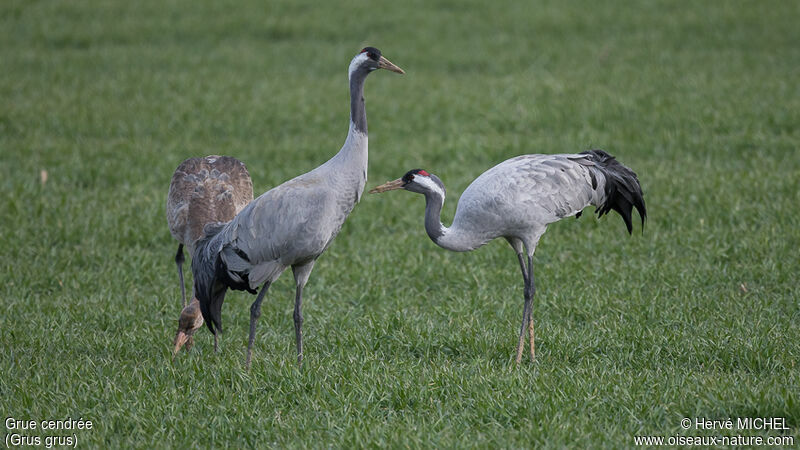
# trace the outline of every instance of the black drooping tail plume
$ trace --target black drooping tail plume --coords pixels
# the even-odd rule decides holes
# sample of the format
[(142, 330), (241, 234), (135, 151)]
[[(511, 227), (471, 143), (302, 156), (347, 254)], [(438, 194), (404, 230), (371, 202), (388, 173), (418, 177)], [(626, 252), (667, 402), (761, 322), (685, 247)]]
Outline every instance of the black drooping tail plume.
[[(204, 226), (203, 237), (196, 241), (192, 262), (192, 269), (194, 277), (195, 295), (199, 300), (202, 316), (209, 330), (216, 335), (217, 331), (222, 332), (221, 319), (221, 310), (227, 289), (244, 290), (254, 294), (258, 293), (249, 286), (248, 272), (230, 272), (221, 255), (221, 251), (225, 244), (226, 235), (222, 232), (228, 223), (210, 223)], [(237, 248), (233, 250), (246, 260), (247, 256)]]
[[(625, 222), (628, 232), (632, 234), (632, 223), (631, 219), (633, 206), (637, 209), (643, 227), (646, 217), (646, 209), (640, 184), (636, 175), (632, 170), (618, 162), (615, 158), (603, 150), (596, 149), (585, 151), (581, 153), (590, 156), (597, 170), (603, 174), (606, 181), (604, 186), (605, 200), (603, 204), (598, 206), (596, 211), (599, 218), (613, 209), (618, 212)], [(592, 182), (596, 183), (593, 177)]]
[(197, 241), (192, 259), (192, 270), (194, 278), (195, 294), (199, 301), (202, 315), (207, 326), (212, 333), (216, 335), (217, 331), (222, 332), (221, 319), (221, 309), (227, 289), (226, 284), (217, 276), (222, 262), (218, 251), (214, 251), (212, 243), (214, 239), (224, 227), (224, 223), (207, 224), (204, 229), (204, 236)]

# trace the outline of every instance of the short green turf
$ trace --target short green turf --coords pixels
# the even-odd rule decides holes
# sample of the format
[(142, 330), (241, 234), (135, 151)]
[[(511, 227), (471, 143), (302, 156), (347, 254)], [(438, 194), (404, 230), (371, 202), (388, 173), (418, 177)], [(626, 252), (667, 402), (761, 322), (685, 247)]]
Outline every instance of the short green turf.
[[(700, 436), (716, 433), (681, 429), (680, 418), (784, 417), (791, 430), (737, 433), (798, 438), (800, 423), (800, 330), (800, 224), (797, 206), (800, 196), (800, 6), (790, 1), (507, 2), (462, 1), (310, 2), (6, 0), (0, 3), (0, 411), (4, 419), (90, 419), (94, 429), (73, 432), (80, 447), (495, 447), (632, 447), (635, 435)], [(348, 128), (347, 66), (352, 55), (369, 44), (407, 71), (405, 77), (382, 71), (370, 75), (365, 92), (370, 130), (369, 187), (419, 167), (437, 174), (449, 187), (443, 220), (451, 221), (459, 193), (482, 171), (517, 154), (574, 152), (602, 147), (639, 173), (648, 207), (648, 222), (629, 236), (618, 215), (565, 220), (550, 227), (535, 253), (537, 361), (511, 367), (522, 311), (522, 282), (513, 252), (503, 240), (462, 255), (437, 248), (423, 232), (423, 198), (403, 192), (364, 196), (312, 274), (305, 296), (305, 365), (296, 369), (292, 313), (294, 284), (288, 272), (272, 288), (262, 310), (251, 372), (243, 368), (251, 295), (229, 292), (223, 312), (222, 352), (214, 355), (210, 332), (200, 330), (195, 349), (171, 362), (170, 347), (180, 306), (173, 240), (165, 224), (165, 197), (172, 172), (184, 158), (214, 154), (232, 155), (247, 163), (257, 194), (318, 165), (338, 151)], [(47, 431), (16, 431), (4, 426), (4, 434), (47, 436)]]

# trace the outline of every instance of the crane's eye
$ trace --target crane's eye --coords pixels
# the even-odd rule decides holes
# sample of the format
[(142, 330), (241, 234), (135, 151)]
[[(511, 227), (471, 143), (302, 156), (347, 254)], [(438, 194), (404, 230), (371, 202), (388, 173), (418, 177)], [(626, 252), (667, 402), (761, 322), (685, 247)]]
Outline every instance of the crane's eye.
[(366, 53), (367, 56), (374, 61), (378, 61), (380, 57), (380, 51), (372, 47), (365, 47), (360, 51), (360, 55)]
[(415, 175), (419, 174), (420, 175), (427, 176), (428, 174), (427, 172), (421, 169), (415, 169), (408, 171), (401, 179), (407, 184), (413, 181), (415, 176)]

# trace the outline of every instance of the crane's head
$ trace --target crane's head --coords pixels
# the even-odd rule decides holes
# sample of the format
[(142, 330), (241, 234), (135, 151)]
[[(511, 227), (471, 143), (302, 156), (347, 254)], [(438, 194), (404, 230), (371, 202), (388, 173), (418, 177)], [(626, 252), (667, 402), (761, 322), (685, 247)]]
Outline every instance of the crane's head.
[(422, 169), (415, 169), (409, 171), (401, 178), (385, 183), (370, 190), (369, 193), (373, 194), (377, 193), (381, 193), (392, 190), (402, 189), (417, 193), (437, 195), (444, 198), (446, 191), (443, 182), (435, 175), (429, 173)]
[(199, 300), (195, 297), (181, 312), (179, 319), (178, 329), (174, 340), (173, 359), (184, 345), (187, 351), (193, 346), (193, 333), (202, 327), (204, 322), (201, 314)]
[(372, 47), (365, 47), (352, 60), (349, 67), (349, 75), (352, 79), (353, 75), (357, 73), (368, 73), (378, 69), (384, 69), (401, 74), (405, 73), (402, 69), (390, 62), (389, 60), (382, 56), (379, 49)]

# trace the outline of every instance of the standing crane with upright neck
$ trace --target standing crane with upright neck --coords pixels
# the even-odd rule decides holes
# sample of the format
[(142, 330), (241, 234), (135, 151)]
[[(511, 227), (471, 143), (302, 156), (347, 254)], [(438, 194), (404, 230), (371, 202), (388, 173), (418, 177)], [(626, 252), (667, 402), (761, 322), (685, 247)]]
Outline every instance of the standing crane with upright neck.
[(193, 334), (203, 323), (198, 300), (195, 295), (187, 306), (182, 266), (184, 261), (184, 246), (192, 253), (195, 243), (202, 235), (205, 225), (211, 223), (228, 222), (253, 199), (253, 190), (251, 178), (245, 164), (233, 157), (211, 155), (201, 158), (190, 158), (184, 161), (178, 166), (173, 174), (167, 195), (166, 208), (167, 223), (171, 234), (179, 243), (175, 259), (179, 276), (183, 308), (180, 315), (178, 329), (174, 341), (173, 357), (185, 344), (188, 351), (193, 344)]
[(634, 206), (639, 213), (643, 227), (646, 216), (646, 209), (640, 184), (635, 173), (603, 150), (590, 150), (579, 154), (523, 155), (507, 160), (484, 172), (470, 184), (460, 197), (452, 225), (446, 228), (441, 222), (440, 215), (445, 197), (445, 186), (438, 177), (421, 169), (410, 170), (401, 178), (376, 187), (369, 193), (378, 193), (400, 189), (423, 194), (426, 200), (425, 229), (431, 240), (442, 248), (459, 252), (471, 251), (498, 237), (504, 237), (516, 252), (524, 283), (524, 297), (523, 316), (516, 353), (516, 363), (521, 362), (526, 326), (529, 332), (531, 360), (535, 357), (534, 327), (531, 309), (535, 289), (533, 269), (533, 255), (539, 240), (546, 230), (547, 225), (566, 217), (577, 216), (589, 205), (595, 205), (599, 217), (613, 209), (621, 215), (630, 234), (632, 230), (631, 215)]
[(264, 193), (246, 207), (227, 224), (207, 226), (203, 237), (196, 245), (192, 263), (196, 292), (203, 318), (215, 337), (215, 351), (218, 347), (218, 335), (221, 331), (221, 309), (227, 289), (245, 290), (257, 296), (250, 309), (250, 328), (245, 366), (250, 367), (257, 320), (260, 315), (262, 301), (270, 286), (287, 267), (292, 268), (296, 286), (294, 317), (298, 365), (303, 361), (302, 333), (302, 293), (316, 261), (338, 234), (344, 222), (360, 198), (366, 183), (368, 151), (367, 121), (363, 93), (365, 78), (374, 70), (383, 69), (402, 74), (402, 70), (383, 57), (377, 48), (366, 47), (352, 59), (348, 69), (350, 94), (350, 125), (345, 143), (337, 154), (320, 166)]

